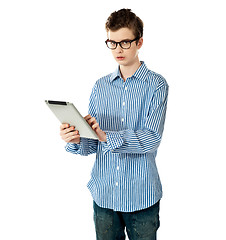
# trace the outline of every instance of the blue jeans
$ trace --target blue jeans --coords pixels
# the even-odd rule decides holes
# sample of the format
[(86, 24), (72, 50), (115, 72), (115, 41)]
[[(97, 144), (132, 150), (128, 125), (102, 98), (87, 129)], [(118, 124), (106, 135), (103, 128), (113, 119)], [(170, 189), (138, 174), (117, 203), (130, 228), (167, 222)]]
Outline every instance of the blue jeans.
[(159, 202), (152, 206), (146, 209), (134, 212), (117, 212), (110, 209), (100, 208), (94, 201), (93, 205), (94, 209), (94, 220), (96, 232), (96, 240), (125, 240), (125, 233), (124, 231), (126, 227), (127, 234), (130, 240), (157, 240), (156, 234), (158, 229), (160, 225), (159, 216)]

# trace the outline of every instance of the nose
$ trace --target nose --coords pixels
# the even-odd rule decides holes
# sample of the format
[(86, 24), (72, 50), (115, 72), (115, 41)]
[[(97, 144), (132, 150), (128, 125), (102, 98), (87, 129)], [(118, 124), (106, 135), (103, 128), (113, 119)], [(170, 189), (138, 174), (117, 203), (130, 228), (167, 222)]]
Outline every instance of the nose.
[(115, 50), (117, 53), (122, 53), (123, 51), (123, 50), (120, 45), (121, 44), (117, 44), (117, 46)]

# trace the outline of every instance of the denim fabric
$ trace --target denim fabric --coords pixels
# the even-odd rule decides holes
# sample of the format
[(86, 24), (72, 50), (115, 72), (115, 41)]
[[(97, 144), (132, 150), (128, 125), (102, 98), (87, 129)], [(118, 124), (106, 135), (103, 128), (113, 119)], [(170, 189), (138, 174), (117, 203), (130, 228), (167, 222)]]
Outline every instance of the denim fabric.
[(156, 240), (157, 229), (158, 229), (160, 225), (159, 216), (159, 202), (150, 207), (143, 210), (138, 211), (134, 212), (120, 212), (114, 211), (110, 209), (101, 208), (94, 202), (93, 206), (94, 208), (94, 220), (96, 231), (96, 240), (125, 240), (125, 234), (124, 230), (126, 229), (127, 234), (130, 240)]

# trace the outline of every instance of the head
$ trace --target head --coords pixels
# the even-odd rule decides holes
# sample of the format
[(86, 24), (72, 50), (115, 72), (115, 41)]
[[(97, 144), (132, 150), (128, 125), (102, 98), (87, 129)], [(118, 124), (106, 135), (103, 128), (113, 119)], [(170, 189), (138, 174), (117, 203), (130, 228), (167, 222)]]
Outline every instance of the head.
[(116, 61), (121, 65), (127, 65), (132, 63), (138, 60), (138, 51), (141, 47), (143, 43), (143, 24), (142, 20), (138, 17), (129, 9), (121, 9), (121, 10), (113, 12), (109, 17), (106, 22), (105, 26), (107, 33), (108, 40), (106, 41), (107, 45), (111, 48), (112, 53)]

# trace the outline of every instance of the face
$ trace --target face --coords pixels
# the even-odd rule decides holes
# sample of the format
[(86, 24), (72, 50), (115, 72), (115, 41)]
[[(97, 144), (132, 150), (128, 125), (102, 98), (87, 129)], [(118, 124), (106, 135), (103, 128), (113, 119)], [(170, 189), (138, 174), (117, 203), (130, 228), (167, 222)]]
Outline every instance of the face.
[[(136, 42), (138, 41), (135, 41), (131, 43), (131, 47), (128, 49), (124, 49), (118, 44), (116, 49), (112, 50), (111, 49), (114, 58), (118, 63), (119, 65), (128, 66), (132, 66), (134, 63), (139, 62), (138, 53), (138, 51), (141, 47), (143, 42), (143, 38), (140, 38), (138, 44)], [(109, 30), (108, 33), (108, 39), (117, 42), (119, 42), (123, 40), (131, 40), (135, 39), (135, 37), (132, 31), (128, 28), (121, 28), (120, 30), (114, 31)]]

